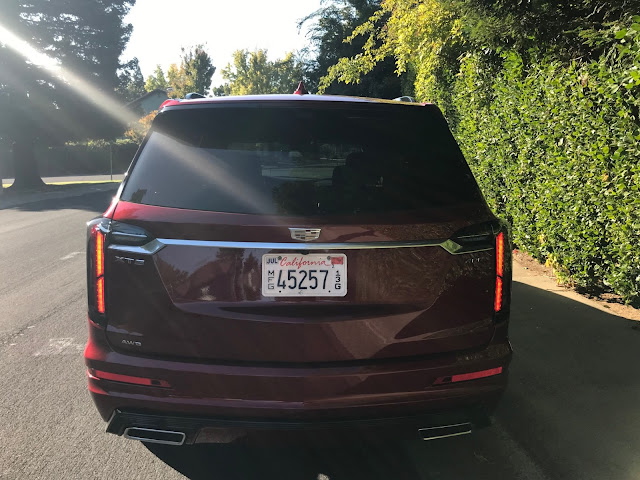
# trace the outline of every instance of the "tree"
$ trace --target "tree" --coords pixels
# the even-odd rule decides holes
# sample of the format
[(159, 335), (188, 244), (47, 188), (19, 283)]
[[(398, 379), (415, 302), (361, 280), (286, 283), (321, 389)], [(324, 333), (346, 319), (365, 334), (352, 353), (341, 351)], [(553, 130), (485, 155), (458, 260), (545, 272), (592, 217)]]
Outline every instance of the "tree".
[(68, 0), (64, 2), (4, 0), (0, 17), (0, 114), (0, 136), (12, 146), (16, 189), (42, 185), (34, 155), (35, 141), (47, 144), (61, 143), (65, 140), (113, 136), (121, 124), (115, 121), (112, 107), (119, 105), (113, 96), (118, 84), (119, 58), (130, 36), (132, 26), (122, 22), (135, 0)]
[[(409, 73), (413, 80), (417, 97), (446, 105), (463, 55), (473, 53), (483, 61), (488, 73), (502, 64), (502, 52), (514, 50), (525, 59), (547, 55), (564, 62), (577, 58), (597, 58), (608, 43), (598, 41), (599, 36), (596, 32), (640, 10), (640, 0), (577, 0), (569, 2), (550, 0), (515, 2), (508, 0), (384, 0), (370, 17), (356, 26), (346, 40), (349, 44), (360, 47), (336, 60), (327, 70), (327, 75), (320, 80), (319, 90), (331, 93), (335, 81), (347, 84), (358, 84), (366, 81), (385, 62), (394, 61), (397, 74)], [(330, 32), (336, 16), (349, 17), (351, 10), (338, 10), (334, 7), (324, 9), (319, 16), (320, 22), (312, 34), (312, 40), (324, 32)], [(364, 0), (340, 0), (341, 4), (368, 3)]]
[(163, 90), (167, 90), (169, 85), (162, 68), (160, 65), (157, 65), (154, 73), (148, 76), (144, 87), (147, 92), (150, 92), (157, 89)]
[(600, 30), (613, 22), (618, 22), (633, 14), (640, 13), (640, 0), (574, 0), (570, 1), (542, 0), (523, 2), (506, 0), (452, 0), (463, 14), (467, 32), (475, 45), (494, 50), (514, 50), (521, 55), (529, 56), (529, 51), (551, 53), (557, 58), (566, 61), (577, 58), (588, 59), (598, 58), (604, 50), (585, 40), (585, 33)]
[(124, 102), (130, 102), (145, 94), (145, 83), (139, 64), (139, 59), (135, 57), (126, 64), (121, 67), (121, 72), (118, 76), (119, 84), (116, 92), (121, 96)]
[(354, 29), (346, 41), (355, 42), (358, 38), (363, 45), (360, 51), (350, 57), (343, 57), (328, 69), (328, 74), (320, 81), (320, 90), (328, 89), (335, 80), (349, 84), (359, 83), (381, 63), (386, 60), (395, 60), (395, 70), (397, 74), (409, 73), (414, 83), (415, 95), (421, 100), (433, 101), (439, 104), (448, 104), (446, 98), (450, 93), (450, 86), (459, 70), (459, 58), (464, 53), (467, 39), (464, 30), (458, 2), (454, 0), (385, 0), (376, 12), (366, 21)]
[[(216, 70), (209, 55), (204, 49), (204, 45), (197, 45), (189, 50), (182, 48), (182, 52), (180, 64), (175, 63), (170, 65), (165, 79), (160, 66), (157, 67), (155, 77), (151, 80), (151, 84), (147, 81), (148, 86), (147, 91), (154, 90), (151, 86), (165, 90), (169, 87), (172, 89), (168, 93), (171, 98), (184, 98), (186, 94), (194, 92), (205, 95), (209, 92), (211, 85), (212, 77)], [(164, 87), (160, 86), (164, 80)]]
[(212, 77), (216, 70), (211, 58), (205, 50), (203, 45), (199, 44), (187, 52), (183, 47), (182, 52), (182, 58), (181, 67), (184, 71), (185, 82), (184, 87), (190, 91), (184, 93), (196, 92), (204, 95), (208, 94), (211, 86)]
[(168, 94), (170, 98), (184, 98), (188, 91), (184, 91), (188, 88), (186, 84), (186, 74), (183, 66), (178, 67), (176, 63), (171, 64), (167, 72), (167, 83), (170, 88)]
[[(329, 2), (325, 0), (322, 7), (301, 20), (299, 26), (310, 24), (308, 36), (313, 48), (310, 53), (315, 58), (306, 64), (311, 87), (316, 88), (331, 66), (335, 65), (341, 58), (350, 58), (361, 52), (365, 42), (361, 36), (350, 41), (345, 41), (356, 27), (368, 20), (370, 16), (380, 9), (381, 0), (334, 0)], [(357, 82), (345, 83), (332, 82), (323, 85), (322, 93), (387, 98), (392, 98), (405, 94), (412, 94), (412, 87), (395, 73), (393, 59), (380, 61), (366, 76), (359, 78)]]
[(302, 61), (292, 52), (288, 53), (284, 58), (269, 62), (267, 55), (267, 50), (259, 49), (253, 52), (246, 50), (236, 50), (233, 54), (233, 63), (229, 63), (222, 71), (222, 76), (227, 82), (222, 86), (217, 88), (214, 93), (218, 95), (238, 95), (263, 94), (290, 93), (294, 91), (299, 81), (304, 79), (304, 70)]

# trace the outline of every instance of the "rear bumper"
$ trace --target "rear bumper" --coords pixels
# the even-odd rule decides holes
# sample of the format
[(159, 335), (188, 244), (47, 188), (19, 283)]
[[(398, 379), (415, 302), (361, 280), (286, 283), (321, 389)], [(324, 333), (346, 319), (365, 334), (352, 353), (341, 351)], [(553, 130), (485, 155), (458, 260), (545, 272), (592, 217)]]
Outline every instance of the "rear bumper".
[[(284, 421), (249, 419), (231, 419), (204, 417), (184, 416), (115, 410), (107, 425), (107, 432), (153, 443), (182, 444), (213, 443), (230, 443), (247, 439), (255, 440), (260, 439), (271, 441), (311, 439), (329, 444), (345, 441), (350, 443), (356, 436), (385, 436), (389, 434), (396, 438), (400, 436), (410, 438), (436, 439), (470, 433), (474, 429), (489, 425), (489, 411), (483, 408), (471, 408), (410, 416), (311, 421)], [(160, 432), (178, 434), (183, 437), (166, 441), (153, 439), (153, 432)], [(134, 430), (151, 437), (136, 437)]]
[[(452, 415), (452, 421), (474, 421), (475, 412), (492, 409), (506, 386), (508, 365), (513, 353), (504, 333), (499, 327), (490, 345), (478, 351), (441, 355), (422, 359), (322, 366), (283, 366), (227, 365), (153, 359), (115, 352), (108, 344), (104, 331), (90, 323), (90, 336), (85, 353), (85, 361), (89, 370), (147, 379), (166, 386), (141, 385), (89, 376), (89, 389), (100, 414), (109, 424), (108, 431), (121, 435), (128, 426), (151, 425), (161, 430), (183, 425), (188, 444), (208, 438), (204, 426), (211, 430), (296, 430), (330, 426), (346, 429), (358, 426), (375, 427), (382, 424), (402, 424), (413, 423), (427, 426), (435, 423), (423, 417), (435, 415), (436, 424), (440, 415)], [(477, 380), (441, 385), (433, 385), (437, 378), (502, 367), (503, 374)]]

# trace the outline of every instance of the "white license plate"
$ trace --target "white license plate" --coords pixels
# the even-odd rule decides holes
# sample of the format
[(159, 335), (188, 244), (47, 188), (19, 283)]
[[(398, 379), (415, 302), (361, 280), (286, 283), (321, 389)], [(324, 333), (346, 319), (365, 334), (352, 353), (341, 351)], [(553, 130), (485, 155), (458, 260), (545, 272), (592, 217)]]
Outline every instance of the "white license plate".
[(308, 254), (304, 255), (297, 253), (295, 254), (267, 254), (262, 256), (262, 295), (269, 297), (285, 297), (320, 296), (327, 297), (332, 296), (341, 297), (347, 294), (347, 259), (345, 254)]

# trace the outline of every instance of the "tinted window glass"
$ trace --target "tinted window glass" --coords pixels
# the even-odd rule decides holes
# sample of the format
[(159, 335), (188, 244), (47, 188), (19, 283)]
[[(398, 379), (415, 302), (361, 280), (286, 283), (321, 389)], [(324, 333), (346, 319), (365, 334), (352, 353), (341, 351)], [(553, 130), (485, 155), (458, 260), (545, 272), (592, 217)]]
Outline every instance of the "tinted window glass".
[(154, 128), (132, 171), (122, 196), (123, 200), (146, 204), (191, 209), (241, 213), (287, 215), (325, 215), (401, 211), (482, 201), (476, 184), (443, 119), (432, 111), (417, 107), (373, 105), (366, 108), (335, 109), (254, 107), (250, 108), (186, 108), (165, 112), (157, 118)]

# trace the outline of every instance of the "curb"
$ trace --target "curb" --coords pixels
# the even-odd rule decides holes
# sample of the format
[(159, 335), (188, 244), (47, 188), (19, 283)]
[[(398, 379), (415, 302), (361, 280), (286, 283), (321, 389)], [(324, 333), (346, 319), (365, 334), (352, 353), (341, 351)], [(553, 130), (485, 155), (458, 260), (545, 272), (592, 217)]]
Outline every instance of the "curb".
[(98, 192), (102, 192), (115, 191), (119, 188), (120, 182), (94, 183), (82, 182), (84, 183), (68, 184), (69, 188), (58, 190), (19, 193), (15, 195), (4, 192), (0, 193), (0, 210), (19, 206), (46, 200), (70, 198)]

